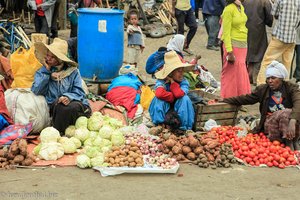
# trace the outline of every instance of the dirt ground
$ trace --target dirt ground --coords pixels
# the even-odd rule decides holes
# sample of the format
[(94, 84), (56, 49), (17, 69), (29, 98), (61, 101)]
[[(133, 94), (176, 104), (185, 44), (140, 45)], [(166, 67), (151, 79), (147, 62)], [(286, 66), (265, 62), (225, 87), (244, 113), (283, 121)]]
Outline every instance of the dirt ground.
[[(208, 199), (235, 200), (265, 200), (298, 199), (300, 174), (298, 168), (287, 168), (283, 170), (276, 168), (254, 168), (236, 165), (232, 168), (226, 169), (203, 169), (193, 165), (185, 164), (181, 164), (179, 171), (183, 176), (168, 174), (161, 175), (153, 174), (127, 174), (110, 177), (102, 177), (100, 173), (96, 172), (91, 169), (82, 170), (76, 167), (72, 167), (39, 169), (21, 169), (6, 171), (1, 171), (0, 200), (21, 199), (53, 199), (66, 200), (89, 199), (111, 199), (116, 200), (120, 199), (167, 200), (171, 199), (190, 200)], [(205, 50), (206, 42), (207, 38), (204, 26), (200, 26), (191, 46), (191, 48), (195, 53), (203, 55), (199, 63), (204, 65), (213, 73), (217, 80), (220, 80), (221, 65), (220, 52)], [(159, 47), (165, 45), (170, 37), (170, 36), (159, 39), (146, 38), (146, 48), (139, 66), (142, 70), (147, 57)], [(250, 113), (257, 113), (257, 105), (248, 108)], [(60, 31), (60, 37), (64, 38), (68, 35), (68, 31)]]

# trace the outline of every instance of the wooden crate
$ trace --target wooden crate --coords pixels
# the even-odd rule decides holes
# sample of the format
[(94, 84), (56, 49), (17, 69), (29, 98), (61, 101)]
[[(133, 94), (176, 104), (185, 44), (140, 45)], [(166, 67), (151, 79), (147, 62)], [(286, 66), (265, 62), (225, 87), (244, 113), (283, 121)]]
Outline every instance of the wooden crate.
[[(195, 113), (195, 117), (194, 130), (196, 131), (201, 130), (202, 127), (204, 127), (206, 121), (210, 119), (212, 119), (216, 121), (218, 125), (234, 125), (237, 117), (238, 112), (240, 107), (238, 106), (231, 105), (226, 103), (217, 103), (212, 105), (208, 105), (198, 104), (196, 107)], [(195, 92), (199, 95), (206, 99), (217, 99), (220, 98), (216, 95), (202, 91), (203, 90), (193, 90), (190, 92)]]

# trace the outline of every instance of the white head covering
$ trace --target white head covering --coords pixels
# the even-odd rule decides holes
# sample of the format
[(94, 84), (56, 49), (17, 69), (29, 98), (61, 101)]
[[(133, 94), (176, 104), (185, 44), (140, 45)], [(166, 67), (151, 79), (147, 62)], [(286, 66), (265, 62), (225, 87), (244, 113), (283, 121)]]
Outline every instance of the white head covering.
[(126, 64), (122, 66), (119, 71), (119, 75), (125, 75), (131, 73), (135, 75), (137, 75), (137, 70), (135, 66), (136, 65), (131, 65), (127, 64), (126, 66)]
[(288, 77), (288, 72), (285, 66), (277, 61), (272, 61), (272, 63), (268, 65), (267, 69), (266, 70), (266, 78), (272, 77), (273, 75), (273, 77), (282, 78), (284, 79)]
[(180, 34), (177, 34), (173, 36), (169, 41), (167, 45), (167, 49), (169, 50), (173, 50), (181, 53), (183, 50), (185, 40), (185, 36)]

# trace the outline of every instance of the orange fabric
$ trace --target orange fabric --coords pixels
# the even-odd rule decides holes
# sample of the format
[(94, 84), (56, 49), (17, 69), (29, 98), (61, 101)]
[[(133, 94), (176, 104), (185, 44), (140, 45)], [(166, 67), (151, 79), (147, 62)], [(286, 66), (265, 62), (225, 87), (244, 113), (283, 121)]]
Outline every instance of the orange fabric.
[(0, 74), (4, 75), (5, 78), (2, 81), (1, 79), (1, 83), (4, 89), (4, 91), (10, 88), (13, 80), (13, 76), (12, 71), (10, 65), (9, 59), (5, 57), (0, 55)]
[[(38, 11), (36, 11), (38, 16), (45, 16), (45, 14), (41, 7), (36, 10)], [(43, 0), (36, 0), (36, 5), (39, 5), (43, 3)]]

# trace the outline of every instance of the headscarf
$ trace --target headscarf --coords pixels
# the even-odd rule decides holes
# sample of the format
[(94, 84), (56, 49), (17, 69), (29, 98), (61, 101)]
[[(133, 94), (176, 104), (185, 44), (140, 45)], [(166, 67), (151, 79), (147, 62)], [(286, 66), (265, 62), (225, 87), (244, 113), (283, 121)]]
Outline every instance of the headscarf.
[(183, 50), (185, 40), (185, 36), (180, 34), (177, 34), (173, 36), (169, 41), (167, 45), (167, 49), (170, 51), (171, 50), (175, 50), (173, 51), (180, 52), (180, 54)]
[(285, 66), (277, 61), (272, 61), (272, 63), (268, 65), (267, 69), (266, 70), (266, 78), (272, 77), (273, 75), (273, 77), (282, 78), (284, 79), (288, 77), (288, 72)]
[(137, 70), (135, 66), (136, 65), (124, 65), (120, 68), (119, 73), (119, 75), (125, 75), (131, 73), (134, 75), (137, 75)]

